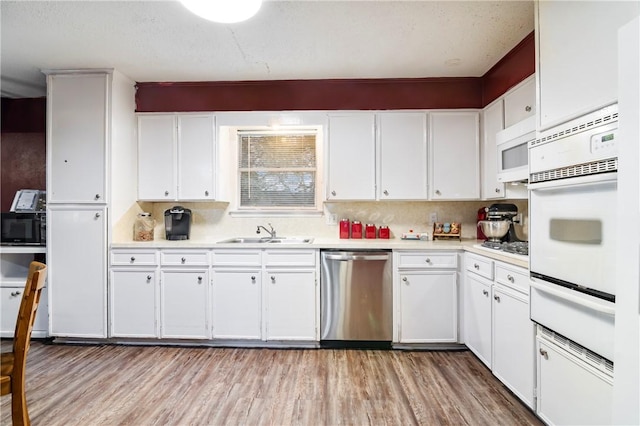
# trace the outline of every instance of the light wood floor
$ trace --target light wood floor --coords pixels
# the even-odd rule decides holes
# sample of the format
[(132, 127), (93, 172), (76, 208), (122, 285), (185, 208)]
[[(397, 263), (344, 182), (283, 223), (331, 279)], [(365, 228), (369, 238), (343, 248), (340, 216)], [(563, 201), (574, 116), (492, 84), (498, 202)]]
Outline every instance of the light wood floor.
[[(541, 424), (469, 351), (447, 352), (422, 352), (418, 351), (258, 349), (55, 345), (32, 342), (27, 368), (27, 399), (33, 425), (292, 425), (537, 425)], [(10, 396), (1, 398), (1, 425), (10, 425)], [(2, 341), (5, 350), (11, 342)]]

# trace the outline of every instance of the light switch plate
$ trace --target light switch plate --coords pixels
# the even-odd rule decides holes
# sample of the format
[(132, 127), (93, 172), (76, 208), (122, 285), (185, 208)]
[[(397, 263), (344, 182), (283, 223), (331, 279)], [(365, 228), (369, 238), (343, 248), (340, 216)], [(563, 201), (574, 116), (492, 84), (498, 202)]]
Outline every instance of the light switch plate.
[(326, 215), (326, 223), (329, 225), (337, 225), (337, 214), (332, 214), (330, 213)]

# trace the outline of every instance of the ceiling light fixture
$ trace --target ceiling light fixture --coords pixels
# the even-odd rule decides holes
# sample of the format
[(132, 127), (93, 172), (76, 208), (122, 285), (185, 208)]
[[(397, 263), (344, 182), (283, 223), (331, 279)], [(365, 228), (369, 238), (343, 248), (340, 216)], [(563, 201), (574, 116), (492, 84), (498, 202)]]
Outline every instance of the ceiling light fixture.
[(214, 22), (223, 23), (234, 23), (243, 21), (249, 19), (257, 13), (261, 6), (263, 0), (180, 0), (183, 6), (193, 13), (203, 18)]

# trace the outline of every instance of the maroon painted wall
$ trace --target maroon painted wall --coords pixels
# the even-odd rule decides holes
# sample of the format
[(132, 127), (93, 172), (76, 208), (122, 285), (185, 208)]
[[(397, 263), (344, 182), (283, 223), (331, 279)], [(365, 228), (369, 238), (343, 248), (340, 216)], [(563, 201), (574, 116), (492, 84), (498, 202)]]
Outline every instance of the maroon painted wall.
[(447, 78), (385, 79), (305, 80), (242, 81), (200, 82), (149, 82), (137, 84), (136, 112), (238, 111), (321, 110), (353, 110), (482, 108), (524, 79), (535, 72), (535, 50), (533, 31), (482, 77)]
[(9, 211), (15, 192), (19, 189), (46, 189), (46, 98), (20, 99), (13, 99), (1, 98), (0, 161), (0, 211)]

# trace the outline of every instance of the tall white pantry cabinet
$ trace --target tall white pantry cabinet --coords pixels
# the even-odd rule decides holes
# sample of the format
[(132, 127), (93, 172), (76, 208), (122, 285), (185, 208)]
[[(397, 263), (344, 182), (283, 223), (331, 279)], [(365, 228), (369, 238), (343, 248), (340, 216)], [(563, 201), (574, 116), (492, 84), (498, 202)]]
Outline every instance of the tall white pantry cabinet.
[(114, 123), (122, 117), (113, 111), (113, 105), (134, 103), (134, 83), (112, 70), (46, 70), (47, 78), (47, 263), (49, 267), (48, 281), (49, 293), (49, 335), (57, 337), (107, 338), (107, 253), (110, 234), (110, 157), (113, 134), (130, 136), (135, 145), (135, 132), (121, 129), (129, 124), (127, 118), (120, 124)]

